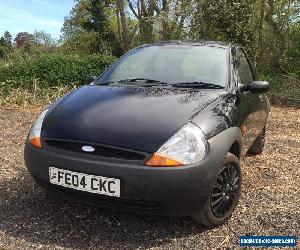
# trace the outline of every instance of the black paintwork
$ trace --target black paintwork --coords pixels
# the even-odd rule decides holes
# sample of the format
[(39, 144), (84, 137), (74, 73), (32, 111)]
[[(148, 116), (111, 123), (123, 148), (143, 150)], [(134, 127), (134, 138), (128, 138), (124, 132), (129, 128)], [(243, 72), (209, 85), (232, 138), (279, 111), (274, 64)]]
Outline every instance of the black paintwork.
[[(84, 202), (90, 203), (101, 206), (121, 208), (125, 210), (165, 215), (184, 216), (191, 215), (201, 208), (207, 199), (214, 184), (219, 170), (222, 165), (225, 155), (229, 151), (231, 143), (237, 139), (240, 143), (241, 137), (240, 129), (231, 127), (208, 140), (210, 147), (208, 155), (199, 163), (187, 166), (177, 167), (148, 167), (142, 165), (138, 166), (126, 161), (122, 163), (107, 159), (89, 156), (83, 157), (79, 154), (47, 148), (47, 150), (41, 150), (34, 147), (27, 142), (25, 148), (25, 163), (30, 173), (39, 184), (51, 190), (55, 191), (56, 194)], [(71, 170), (77, 172), (117, 178), (121, 180), (121, 194), (120, 198), (111, 198), (107, 196), (90, 194), (86, 192), (74, 192), (73, 190), (49, 184), (49, 165)]]
[(190, 119), (208, 104), (220, 96), (225, 94), (225, 90), (195, 90), (174, 88), (140, 87), (131, 87), (85, 86), (67, 96), (49, 112), (44, 121), (42, 133), (42, 137), (47, 138), (55, 138), (95, 142), (129, 148), (147, 152), (154, 152)]
[[(62, 168), (85, 173), (110, 177), (115, 177), (121, 179), (121, 199), (110, 199), (105, 196), (91, 196), (83, 192), (71, 195), (75, 199), (92, 201), (97, 204), (111, 207), (115, 206), (137, 211), (146, 210), (147, 212), (172, 215), (190, 215), (196, 212), (206, 201), (211, 191), (226, 154), (230, 151), (238, 156), (242, 153), (246, 153), (248, 149), (265, 126), (270, 107), (267, 96), (261, 92), (261, 88), (265, 88), (266, 83), (261, 84), (257, 82), (253, 85), (258, 91), (250, 91), (239, 83), (235, 57), (237, 46), (228, 44), (209, 42), (200, 42), (190, 46), (206, 46), (227, 47), (229, 56), (228, 86), (224, 89), (173, 88), (169, 86), (138, 87), (128, 86), (86, 86), (74, 91), (52, 105), (44, 120), (42, 128), (42, 140), (52, 138), (83, 142), (87, 144), (90, 142), (133, 150), (143, 153), (149, 157), (178, 130), (190, 120), (203, 130), (209, 146), (209, 151), (206, 157), (199, 163), (187, 166), (169, 168), (165, 167), (150, 167), (144, 166), (144, 162), (132, 162), (100, 158), (52, 148), (46, 146), (41, 149), (36, 149), (26, 141), (25, 150), (25, 163), (31, 175), (46, 187), (58, 191), (55, 186), (49, 184), (48, 167), (52, 165)], [(69, 194), (69, 190), (62, 190), (60, 194)], [(154, 46), (162, 46), (169, 43), (159, 43)], [(143, 203), (144, 208), (138, 207)]]
[[(89, 85), (72, 92), (54, 105), (44, 120), (42, 132), (42, 137), (96, 142), (153, 153), (169, 138), (186, 123), (191, 120), (203, 130), (207, 139), (230, 127), (240, 127), (245, 124), (247, 131), (244, 135), (243, 153), (245, 153), (265, 125), (269, 108), (266, 95), (262, 93), (251, 93), (247, 86), (239, 86), (235, 62), (235, 52), (237, 47), (232, 45), (218, 42), (200, 42), (198, 43), (178, 43), (178, 46), (190, 44), (194, 46), (214, 46), (228, 49), (230, 63), (228, 70), (229, 74), (227, 88), (223, 90), (214, 89), (182, 88), (166, 86), (156, 87), (135, 87), (126, 85), (110, 86)], [(260, 91), (267, 86), (254, 82), (255, 87)], [(171, 43), (158, 43), (152, 46), (163, 46)]]

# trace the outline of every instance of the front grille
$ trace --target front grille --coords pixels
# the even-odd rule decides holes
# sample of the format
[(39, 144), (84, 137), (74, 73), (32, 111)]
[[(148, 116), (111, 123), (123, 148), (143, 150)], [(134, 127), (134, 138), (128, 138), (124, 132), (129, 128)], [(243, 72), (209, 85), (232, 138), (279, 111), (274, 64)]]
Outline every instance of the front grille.
[[(79, 142), (68, 141), (54, 140), (46, 140), (46, 144), (49, 146), (60, 149), (64, 150), (69, 151), (80, 153), (87, 155), (92, 155), (107, 158), (117, 159), (130, 160), (143, 160), (145, 157), (145, 155), (138, 153), (122, 149), (105, 146), (98, 145)], [(84, 152), (81, 147), (88, 145), (92, 146), (95, 150), (94, 152)]]

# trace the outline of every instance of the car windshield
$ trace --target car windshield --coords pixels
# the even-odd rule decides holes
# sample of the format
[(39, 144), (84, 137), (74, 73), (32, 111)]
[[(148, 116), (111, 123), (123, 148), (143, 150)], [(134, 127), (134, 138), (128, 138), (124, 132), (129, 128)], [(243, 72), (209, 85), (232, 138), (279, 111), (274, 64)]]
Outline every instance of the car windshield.
[(174, 84), (178, 87), (182, 83), (206, 83), (219, 85), (225, 87), (227, 80), (227, 50), (221, 47), (217, 47), (184, 45), (169, 45), (153, 46), (141, 47), (133, 50), (123, 57), (115, 64), (111, 68), (105, 72), (97, 82), (97, 84), (119, 83), (132, 84), (151, 83)]

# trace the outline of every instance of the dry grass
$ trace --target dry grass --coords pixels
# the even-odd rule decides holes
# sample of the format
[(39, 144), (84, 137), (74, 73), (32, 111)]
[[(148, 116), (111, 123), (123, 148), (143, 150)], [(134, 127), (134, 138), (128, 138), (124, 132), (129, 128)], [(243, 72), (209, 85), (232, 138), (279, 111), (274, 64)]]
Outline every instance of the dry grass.
[(34, 106), (40, 109), (44, 106), (53, 102), (65, 94), (76, 88), (76, 86), (66, 86), (44, 87), (40, 88), (38, 81), (34, 81), (30, 89), (26, 89), (21, 86), (19, 88), (9, 89), (0, 88), (0, 106), (19, 109), (21, 107), (26, 109), (30, 109)]
[(25, 168), (23, 160), (23, 144), (28, 130), (37, 113), (17, 110), (8, 110), (1, 108), (0, 114), (0, 249), (50, 248), (63, 249), (71, 248), (78, 249), (125, 249), (147, 248), (156, 249), (206, 249), (232, 247), (238, 247), (239, 235), (295, 235), (299, 237), (300, 227), (300, 195), (300, 110), (289, 108), (273, 108), (269, 118), (265, 151), (262, 155), (255, 157), (247, 157), (242, 161), (243, 175), (243, 190), (239, 204), (232, 218), (227, 224), (212, 230), (205, 231), (188, 218), (175, 218), (137, 215), (114, 210), (95, 208), (62, 200), (48, 195), (35, 185)]

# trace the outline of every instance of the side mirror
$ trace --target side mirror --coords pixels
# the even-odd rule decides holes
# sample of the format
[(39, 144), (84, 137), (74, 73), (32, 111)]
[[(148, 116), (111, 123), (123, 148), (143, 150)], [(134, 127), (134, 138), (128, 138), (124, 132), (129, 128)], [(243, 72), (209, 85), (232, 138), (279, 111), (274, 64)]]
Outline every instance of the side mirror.
[(86, 78), (85, 83), (87, 85), (92, 83), (98, 78), (95, 76), (90, 76)]
[(269, 83), (265, 81), (254, 81), (248, 85), (244, 85), (240, 87), (241, 92), (248, 91), (249, 91), (254, 94), (262, 93), (266, 93), (269, 89)]

